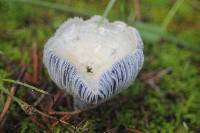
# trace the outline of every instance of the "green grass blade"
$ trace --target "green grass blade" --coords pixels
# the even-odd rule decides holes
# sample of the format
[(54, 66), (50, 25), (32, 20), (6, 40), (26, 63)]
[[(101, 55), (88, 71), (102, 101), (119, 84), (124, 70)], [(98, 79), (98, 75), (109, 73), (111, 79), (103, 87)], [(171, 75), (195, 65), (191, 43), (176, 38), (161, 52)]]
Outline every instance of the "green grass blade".
[(12, 97), (14, 101), (18, 103), (23, 110), (26, 111), (24, 110), (28, 107), (26, 103), (25, 105), (25, 102), (24, 102), (20, 99), (10, 94), (10, 93), (7, 88), (6, 90), (1, 83), (0, 85), (0, 90), (4, 93)]
[(4, 54), (1, 50), (0, 53), (0, 55), (3, 55)]
[(2, 81), (16, 84), (21, 85), (37, 92), (39, 92), (44, 94), (51, 95), (49, 93), (43, 90), (27, 84), (26, 83), (22, 83), (22, 82), (9, 79), (2, 79)]
[(81, 11), (83, 10), (77, 10), (76, 8), (68, 6), (63, 4), (59, 4), (55, 3), (42, 0), (5, 0), (5, 2), (20, 2), (26, 4), (30, 4), (40, 6), (54, 9), (63, 11), (68, 12), (79, 14), (86, 16), (90, 16), (94, 15), (89, 11), (87, 10)]
[(112, 8), (114, 4), (116, 1), (117, 0), (110, 0), (110, 1), (107, 6), (103, 14), (102, 20), (101, 18), (100, 21), (98, 22), (98, 26), (99, 28), (102, 24), (104, 20), (105, 19)]
[(164, 20), (162, 24), (162, 30), (165, 31), (166, 31), (167, 27), (171, 21), (177, 11), (180, 6), (184, 1), (185, 0), (177, 0), (175, 4), (173, 6)]

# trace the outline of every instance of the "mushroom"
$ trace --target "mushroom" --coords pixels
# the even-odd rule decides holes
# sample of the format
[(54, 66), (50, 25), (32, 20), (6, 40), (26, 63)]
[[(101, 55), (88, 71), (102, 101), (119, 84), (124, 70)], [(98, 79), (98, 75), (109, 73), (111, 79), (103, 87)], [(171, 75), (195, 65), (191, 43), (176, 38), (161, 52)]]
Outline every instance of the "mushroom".
[(127, 88), (132, 84), (142, 67), (144, 59), (143, 52), (143, 43), (138, 32), (135, 28), (128, 26), (123, 22), (120, 21), (110, 22), (105, 18), (101, 26), (97, 24), (101, 18), (100, 16), (94, 16), (87, 20), (77, 17), (70, 19), (65, 22), (58, 28), (53, 37), (50, 38), (45, 45), (43, 53), (43, 61), (51, 78), (59, 88), (63, 89), (74, 97), (74, 106), (75, 110), (82, 110), (99, 104), (109, 99), (123, 90)]

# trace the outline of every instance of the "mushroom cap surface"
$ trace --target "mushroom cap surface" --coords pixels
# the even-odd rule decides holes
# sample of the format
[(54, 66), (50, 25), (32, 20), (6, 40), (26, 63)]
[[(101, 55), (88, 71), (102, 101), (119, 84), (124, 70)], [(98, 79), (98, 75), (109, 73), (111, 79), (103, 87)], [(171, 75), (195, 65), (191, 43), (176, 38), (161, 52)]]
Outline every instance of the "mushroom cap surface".
[(50, 38), (45, 45), (44, 50), (43, 57), (43, 61), (47, 69), (49, 74), (52, 79), (60, 88), (73, 95), (80, 98), (83, 101), (88, 104), (97, 104), (102, 102), (112, 97), (112, 96), (129, 87), (135, 79), (138, 73), (142, 67), (144, 58), (143, 53), (143, 43), (138, 32), (135, 28), (128, 26), (124, 23), (120, 21), (108, 22), (108, 20), (104, 19), (103, 24), (98, 28), (97, 22), (102, 18), (99, 16), (94, 16), (87, 20), (84, 20), (76, 17), (68, 20), (61, 25), (57, 30), (53, 37)]

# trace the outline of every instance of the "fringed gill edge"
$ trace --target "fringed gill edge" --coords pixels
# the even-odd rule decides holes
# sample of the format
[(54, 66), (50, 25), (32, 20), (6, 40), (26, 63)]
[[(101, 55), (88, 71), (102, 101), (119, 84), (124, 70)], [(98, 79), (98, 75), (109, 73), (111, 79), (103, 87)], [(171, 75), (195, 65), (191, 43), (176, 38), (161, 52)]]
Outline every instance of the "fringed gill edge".
[(53, 51), (45, 51), (44, 54), (44, 60), (43, 58), (44, 63), (47, 68), (51, 78), (59, 87), (64, 89), (69, 93), (78, 97), (85, 102), (89, 104), (98, 104), (110, 98), (115, 94), (120, 92), (124, 89), (126, 89), (135, 79), (138, 73), (142, 67), (144, 58), (143, 53), (141, 49), (136, 49), (133, 55), (129, 55), (117, 62), (113, 64), (111, 68), (101, 75), (101, 77), (99, 83), (99, 88), (97, 93), (92, 92), (92, 88), (88, 88), (88, 87), (85, 81), (79, 75), (76, 68), (69, 62), (55, 55), (54, 55)]

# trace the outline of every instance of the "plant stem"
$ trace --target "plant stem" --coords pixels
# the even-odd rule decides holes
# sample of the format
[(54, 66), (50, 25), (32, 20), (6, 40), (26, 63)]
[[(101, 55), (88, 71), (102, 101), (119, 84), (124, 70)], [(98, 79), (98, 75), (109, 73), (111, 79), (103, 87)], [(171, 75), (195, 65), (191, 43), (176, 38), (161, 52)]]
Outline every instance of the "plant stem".
[(174, 16), (180, 6), (184, 1), (185, 0), (177, 0), (175, 4), (173, 6), (168, 13), (168, 14), (164, 20), (162, 24), (162, 27), (161, 27), (163, 31), (166, 31), (167, 27)]
[(98, 23), (98, 27), (100, 27), (103, 23), (104, 19), (105, 19), (112, 8), (113, 6), (116, 1), (117, 0), (110, 0), (105, 10), (104, 11), (102, 18), (100, 19)]

